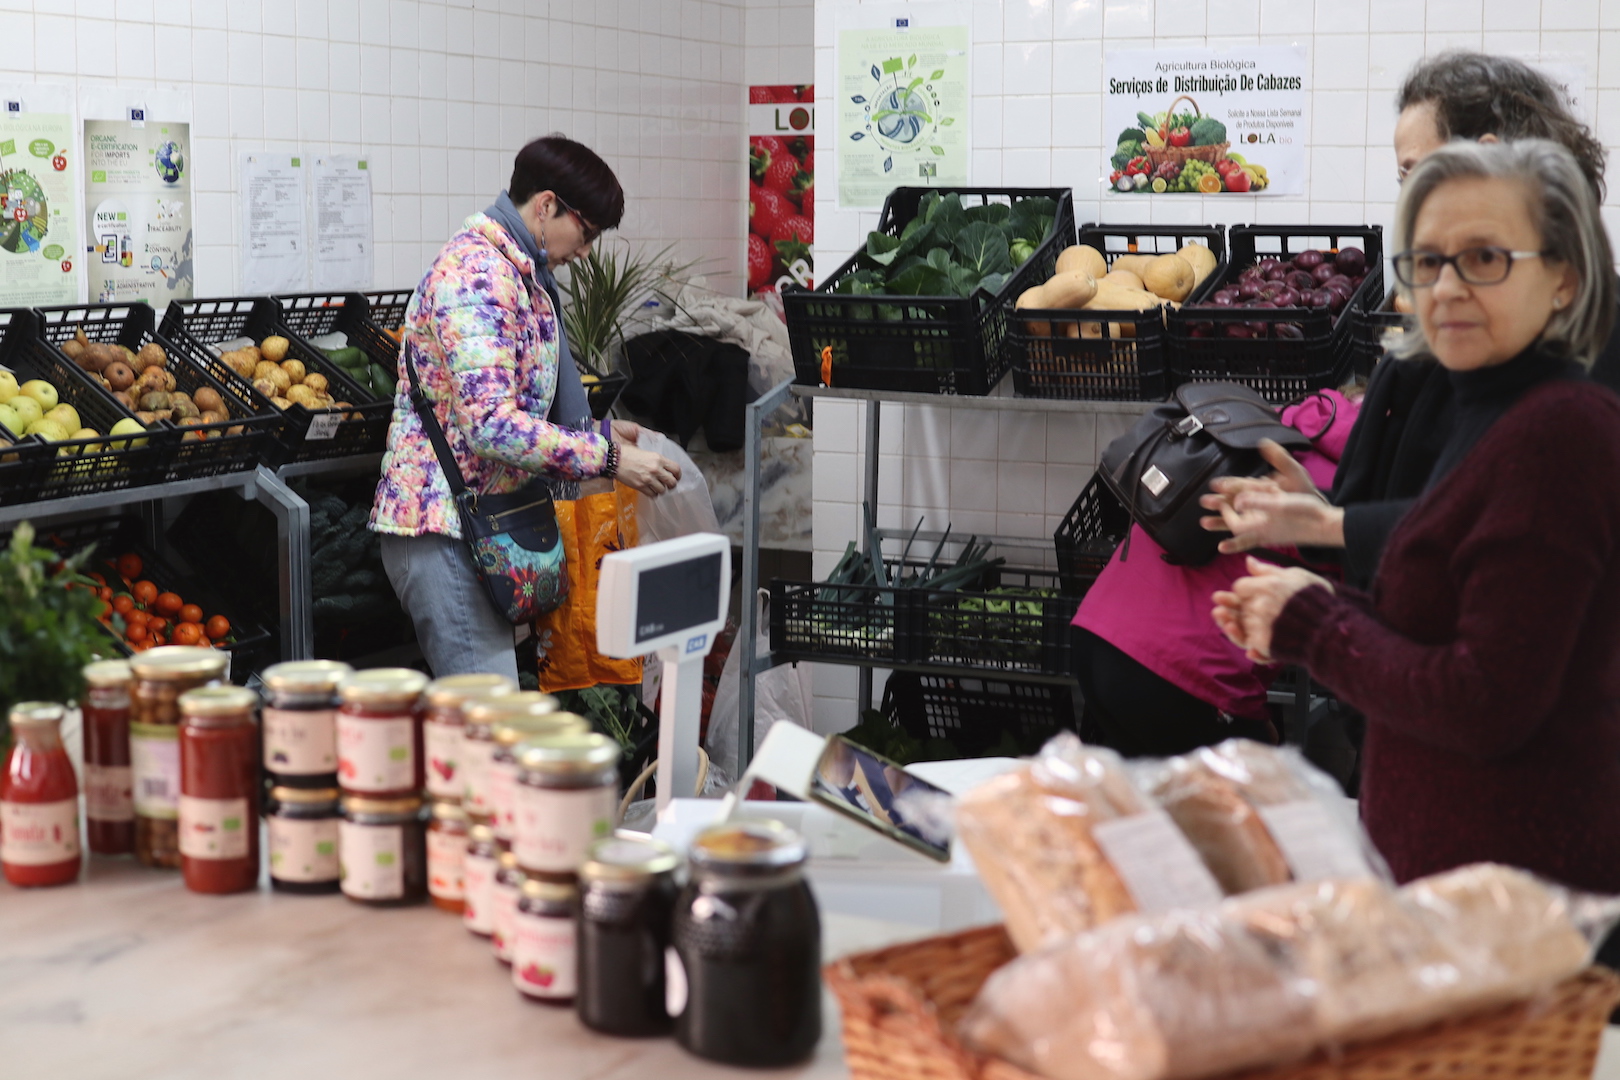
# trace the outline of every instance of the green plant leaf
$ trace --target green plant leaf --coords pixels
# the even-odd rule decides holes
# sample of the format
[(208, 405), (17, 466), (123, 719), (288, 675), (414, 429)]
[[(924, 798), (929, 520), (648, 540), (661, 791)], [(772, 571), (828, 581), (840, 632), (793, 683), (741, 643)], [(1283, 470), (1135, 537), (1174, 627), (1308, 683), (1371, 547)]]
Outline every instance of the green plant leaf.
[(1008, 240), (1002, 230), (995, 225), (985, 222), (976, 222), (966, 226), (953, 238), (952, 247), (962, 266), (974, 272), (976, 280), (993, 273), (1004, 273), (1011, 270)]
[(567, 275), (558, 281), (564, 299), (563, 320), (572, 352), (583, 371), (602, 377), (611, 371), (614, 346), (623, 346), (623, 324), (651, 298), (677, 307), (674, 298), (701, 260), (679, 263), (669, 257), (674, 245), (669, 245), (650, 255), (631, 249), (626, 242), (620, 250), (603, 242), (587, 257), (569, 265)]
[(867, 257), (878, 264), (886, 266), (891, 265), (902, 242), (901, 238), (874, 230), (869, 235), (864, 249)]

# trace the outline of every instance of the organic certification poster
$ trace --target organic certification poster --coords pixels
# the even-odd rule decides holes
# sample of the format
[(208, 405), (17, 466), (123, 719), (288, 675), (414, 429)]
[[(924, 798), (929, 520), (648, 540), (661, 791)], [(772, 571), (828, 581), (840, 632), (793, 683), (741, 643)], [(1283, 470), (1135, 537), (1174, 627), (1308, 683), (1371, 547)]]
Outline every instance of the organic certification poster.
[(1114, 143), (1107, 179), (1112, 193), (1119, 197), (1176, 194), (1242, 194), (1299, 195), (1305, 190), (1309, 72), (1306, 49), (1294, 46), (1266, 46), (1224, 50), (1192, 49), (1112, 51), (1106, 54), (1104, 126)]
[(301, 158), (294, 155), (241, 151), (238, 156), (242, 249), (242, 292), (250, 294), (273, 294), (306, 290), (309, 286), (306, 216), (306, 177)]
[(147, 110), (135, 106), (122, 120), (86, 119), (84, 127), (89, 294), (92, 302), (144, 301), (160, 309), (173, 300), (191, 298), (194, 290), (190, 124), (147, 119)]
[(77, 228), (78, 151), (75, 146), (71, 95), (53, 88), (0, 86), (0, 307), (71, 304), (80, 300)]
[(353, 156), (329, 155), (314, 158), (315, 240), (314, 287), (319, 290), (365, 290), (372, 286), (374, 261), (372, 191), (367, 161)]
[(834, 103), (838, 201), (840, 209), (879, 209), (892, 189), (903, 186), (949, 187), (968, 184), (970, 152), (970, 11), (965, 3), (849, 4), (837, 9)]

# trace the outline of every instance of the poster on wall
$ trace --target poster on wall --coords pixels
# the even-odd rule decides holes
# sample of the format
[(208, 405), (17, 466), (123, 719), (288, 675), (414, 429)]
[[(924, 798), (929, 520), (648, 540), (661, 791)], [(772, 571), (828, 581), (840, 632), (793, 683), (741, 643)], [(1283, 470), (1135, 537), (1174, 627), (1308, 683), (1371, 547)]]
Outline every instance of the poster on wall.
[(807, 288), (813, 287), (813, 258), (815, 114), (813, 85), (751, 85), (747, 113), (749, 156), (749, 224), (746, 259), (747, 292), (751, 296), (778, 292), (784, 285), (795, 284)]
[(306, 237), (306, 176), (301, 157), (294, 155), (242, 151), (237, 155), (241, 213), (242, 291), (248, 294), (271, 294), (302, 291), (309, 287), (308, 248)]
[(79, 300), (82, 263), (78, 258), (78, 150), (75, 144), (71, 91), (63, 87), (0, 84), (0, 307), (43, 306), (75, 303)]
[(891, 190), (899, 186), (956, 187), (968, 184), (970, 149), (970, 12), (968, 4), (953, 2), (848, 5), (837, 8), (834, 99), (838, 205), (840, 209), (880, 209)]
[(374, 260), (371, 174), (366, 160), (350, 155), (329, 155), (315, 157), (313, 177), (314, 205), (314, 287), (318, 290), (358, 291), (372, 288)]
[(1306, 50), (1298, 45), (1218, 49), (1115, 50), (1106, 54), (1104, 124), (1114, 143), (1106, 174), (1110, 190), (1116, 197), (1185, 194), (1303, 195), (1307, 169), (1309, 68)]

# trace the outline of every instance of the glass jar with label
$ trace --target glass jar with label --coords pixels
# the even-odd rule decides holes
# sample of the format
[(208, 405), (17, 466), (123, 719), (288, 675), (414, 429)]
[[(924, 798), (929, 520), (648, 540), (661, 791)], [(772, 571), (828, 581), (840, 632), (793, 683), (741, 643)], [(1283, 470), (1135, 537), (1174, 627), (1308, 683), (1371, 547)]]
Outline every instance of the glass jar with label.
[(465, 900), (464, 869), (469, 823), (466, 810), (456, 803), (446, 800), (434, 800), (427, 834), (428, 886), (432, 906), (456, 914), (463, 913)]
[(495, 877), (499, 869), (499, 852), (492, 829), (489, 825), (474, 824), (469, 827), (463, 863), (464, 905), (462, 913), (464, 924), (471, 933), (488, 938), (493, 932), (493, 916)]
[(758, 1068), (786, 1066), (809, 1058), (821, 1034), (820, 927), (815, 901), (802, 874), (808, 848), (795, 833), (775, 821), (730, 822), (708, 828), (695, 837), (688, 850), (692, 876), (676, 903), (666, 979), (669, 1009), (676, 1021), (676, 1041), (695, 1055), (729, 1065)]
[(515, 937), (515, 919), (522, 886), (529, 877), (518, 864), (513, 852), (501, 852), (497, 858), (497, 869), (492, 890), (491, 915), (491, 947), (496, 960), (506, 965), (512, 962)]
[(180, 790), (178, 816), (182, 874), (187, 888), (198, 893), (223, 894), (250, 890), (257, 885), (259, 874), (259, 834), (257, 808), (258, 743), (253, 710), (260, 704), (256, 692), (233, 685), (190, 690), (178, 700), (182, 716), (179, 732)]
[(178, 700), (183, 693), (220, 681), (229, 665), (228, 654), (209, 648), (190, 646), (163, 646), (135, 655), (130, 662), (134, 680), (131, 696), (130, 747), (135, 833), (134, 854), (144, 865), (174, 869), (181, 866), (178, 825), (180, 788), (179, 733), (180, 714)]
[(515, 919), (515, 937), (512, 962), (513, 987), (530, 999), (551, 1005), (566, 1006), (574, 1000), (577, 983), (577, 957), (575, 923), (576, 890), (573, 884), (532, 879), (523, 883)]
[(317, 789), (276, 786), (271, 789), (266, 812), (271, 888), (277, 891), (299, 894), (328, 894), (339, 891), (341, 875), (339, 851), (341, 814), (339, 805), (340, 791), (336, 788)]
[(336, 723), (339, 684), (353, 672), (351, 666), (334, 660), (288, 661), (271, 666), (263, 672), (265, 703), (262, 711), (263, 731), (263, 766), (275, 786), (326, 789), (336, 786), (338, 766)]
[(401, 906), (419, 903), (427, 898), (426, 826), (420, 797), (375, 798), (347, 795), (342, 799), (343, 817), (340, 827), (341, 890), (349, 899), (375, 906)]
[(87, 688), (81, 704), (84, 765), (83, 781), (88, 845), (91, 853), (109, 855), (131, 854), (134, 848), (134, 813), (129, 731), (132, 672), (129, 664), (121, 659), (91, 662), (82, 670)]
[(345, 678), (340, 687), (341, 706), (337, 721), (340, 786), (345, 793), (376, 799), (416, 796), (424, 785), (424, 766), (421, 695), (428, 682), (426, 675), (410, 669), (388, 668), (359, 671)]
[(575, 875), (591, 843), (612, 833), (617, 819), (619, 796), (617, 765), (620, 747), (612, 739), (598, 733), (558, 735), (524, 742), (515, 747), (519, 770), (515, 801), (513, 850), (522, 866), (532, 874)]
[(497, 824), (494, 764), (499, 747), (494, 738), (494, 726), (511, 717), (529, 718), (556, 715), (557, 703), (551, 696), (537, 691), (524, 691), (468, 701), (463, 710), (466, 722), (462, 735), (463, 801), (476, 821)]
[(31, 701), (13, 706), (8, 717), (16, 742), (0, 775), (0, 871), (10, 884), (23, 887), (64, 885), (77, 880), (81, 864), (78, 787), (72, 761), (62, 742), (60, 726), (64, 711), (59, 704)]
[(424, 725), (424, 750), (426, 757), (426, 784), (429, 797), (461, 801), (464, 795), (465, 779), (463, 760), (464, 706), (473, 699), (497, 697), (514, 692), (516, 688), (508, 678), (497, 674), (468, 673), (436, 679), (428, 685), (426, 692), (427, 704)]
[[(574, 714), (543, 710), (535, 712), (502, 712), (492, 723), (494, 750), (489, 772), (488, 786), (491, 821), (498, 841), (506, 848), (510, 848), (515, 828), (517, 776), (518, 770), (516, 747), (520, 742), (562, 734), (588, 733), (591, 729), (587, 720)], [(542, 709), (538, 702), (534, 707)]]
[(666, 1007), (665, 956), (670, 943), (671, 922), (676, 892), (677, 854), (667, 845), (649, 838), (624, 833), (593, 843), (580, 870), (581, 889), (578, 930), (579, 967), (576, 1008), (584, 1026), (615, 1036), (640, 1037), (667, 1034), (674, 1026)]

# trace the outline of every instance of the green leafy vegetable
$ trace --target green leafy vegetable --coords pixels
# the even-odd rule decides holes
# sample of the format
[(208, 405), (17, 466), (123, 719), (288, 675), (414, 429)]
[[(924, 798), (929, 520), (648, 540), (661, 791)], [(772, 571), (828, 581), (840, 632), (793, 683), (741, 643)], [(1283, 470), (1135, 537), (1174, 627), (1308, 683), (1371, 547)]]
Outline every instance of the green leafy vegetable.
[(1196, 146), (1216, 145), (1227, 141), (1227, 131), (1224, 123), (1209, 117), (1205, 117), (1194, 122), (1190, 129), (1192, 144)]

